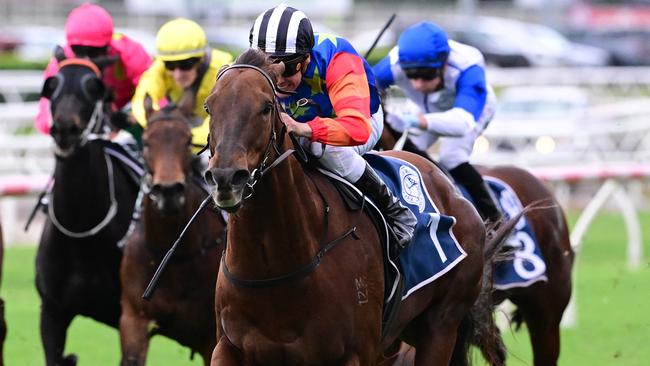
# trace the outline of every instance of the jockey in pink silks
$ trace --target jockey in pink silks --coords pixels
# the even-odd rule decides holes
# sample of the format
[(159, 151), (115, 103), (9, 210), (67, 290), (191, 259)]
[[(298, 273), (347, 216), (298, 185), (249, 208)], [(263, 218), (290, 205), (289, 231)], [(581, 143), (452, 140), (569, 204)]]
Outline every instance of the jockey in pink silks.
[[(94, 58), (104, 56), (119, 56), (117, 61), (103, 68), (103, 80), (107, 87), (113, 91), (112, 108), (113, 112), (119, 111), (129, 103), (133, 96), (136, 87), (143, 72), (148, 69), (152, 62), (150, 55), (146, 52), (142, 45), (124, 35), (113, 32), (113, 20), (109, 13), (101, 7), (95, 4), (85, 3), (71, 11), (66, 21), (65, 30), (67, 43), (63, 48), (66, 58)], [(35, 124), (36, 129), (45, 134), (49, 133), (51, 122), (50, 103), (48, 99), (40, 98), (39, 109)], [(54, 75), (58, 72), (58, 61), (52, 57), (44, 73), (44, 78)]]

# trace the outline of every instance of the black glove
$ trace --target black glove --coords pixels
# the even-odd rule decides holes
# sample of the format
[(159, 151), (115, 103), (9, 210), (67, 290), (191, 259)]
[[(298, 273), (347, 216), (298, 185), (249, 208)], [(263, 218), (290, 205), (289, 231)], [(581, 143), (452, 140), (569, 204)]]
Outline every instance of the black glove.
[(125, 129), (131, 126), (131, 121), (130, 123), (128, 114), (122, 111), (116, 111), (111, 115), (110, 120), (111, 124), (115, 127), (119, 129)]

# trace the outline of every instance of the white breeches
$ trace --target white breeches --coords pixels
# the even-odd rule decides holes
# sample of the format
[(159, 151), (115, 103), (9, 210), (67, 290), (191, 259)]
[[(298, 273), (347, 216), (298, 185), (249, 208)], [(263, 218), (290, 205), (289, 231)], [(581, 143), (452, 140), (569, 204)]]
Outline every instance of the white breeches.
[(379, 139), (383, 130), (383, 112), (381, 106), (378, 111), (371, 116), (371, 123), (372, 129), (371, 134), (366, 144), (357, 146), (336, 146), (324, 145), (320, 143), (311, 143), (307, 140), (305, 145), (310, 149), (312, 154), (320, 158), (320, 161), (323, 166), (344, 178), (353, 184), (360, 179), (365, 169), (366, 163), (361, 155), (371, 150)]

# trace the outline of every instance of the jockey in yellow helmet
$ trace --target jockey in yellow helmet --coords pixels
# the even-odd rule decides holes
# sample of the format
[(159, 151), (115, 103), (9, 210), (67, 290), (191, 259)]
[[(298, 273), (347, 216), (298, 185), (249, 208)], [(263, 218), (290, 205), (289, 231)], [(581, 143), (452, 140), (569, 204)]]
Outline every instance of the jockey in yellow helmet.
[(153, 106), (157, 110), (172, 102), (177, 103), (189, 87), (195, 94), (195, 103), (190, 120), (193, 124), (192, 131), (192, 141), (196, 151), (207, 142), (209, 118), (203, 107), (203, 102), (210, 92), (216, 80), (217, 71), (224, 65), (231, 62), (234, 58), (228, 53), (210, 48), (207, 44), (207, 38), (203, 29), (194, 21), (183, 18), (177, 18), (164, 24), (157, 33), (156, 40), (157, 55), (152, 65), (142, 76), (132, 101), (133, 114), (142, 127), (146, 127), (147, 123), (145, 113), (144, 101), (147, 95), (152, 98)]

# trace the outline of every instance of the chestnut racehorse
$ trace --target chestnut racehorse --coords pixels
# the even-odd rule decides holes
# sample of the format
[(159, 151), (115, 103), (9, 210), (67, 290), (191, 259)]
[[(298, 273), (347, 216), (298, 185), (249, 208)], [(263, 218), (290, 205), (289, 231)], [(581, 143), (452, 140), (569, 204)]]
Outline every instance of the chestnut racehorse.
[(155, 296), (149, 302), (142, 299), (142, 294), (156, 268), (191, 216), (208, 194), (200, 185), (203, 179), (192, 166), (197, 158), (191, 151), (191, 132), (187, 117), (182, 113), (180, 108), (168, 107), (158, 112), (153, 112), (150, 103), (145, 103), (148, 123), (143, 135), (144, 155), (147, 170), (143, 186), (145, 193), (141, 216), (126, 245), (121, 270), (122, 290), (122, 314), (120, 320), (120, 332), (122, 351), (122, 366), (144, 366), (149, 340), (153, 334), (161, 334), (173, 339), (199, 353), (207, 366), (216, 341), (214, 302), (214, 292), (218, 266), (225, 243), (225, 222), (219, 213), (213, 210), (203, 210), (186, 233), (174, 259), (170, 264)]
[[(527, 324), (533, 350), (535, 366), (552, 366), (557, 365), (560, 353), (560, 323), (565, 309), (570, 299), (572, 286), (571, 273), (574, 257), (569, 238), (569, 229), (562, 209), (552, 193), (539, 179), (523, 169), (511, 166), (500, 166), (496, 167), (479, 167), (482, 175), (496, 178), (506, 183), (513, 189), (523, 206), (536, 202), (542, 202), (550, 208), (530, 211), (525, 215), (533, 230), (546, 265), (546, 275), (549, 281), (539, 281), (527, 287), (516, 287), (505, 290), (496, 290), (493, 295), (496, 305), (507, 299), (517, 306), (513, 319), (518, 327), (524, 320)], [(378, 146), (387, 150), (392, 149), (399, 135), (386, 124)], [(403, 150), (422, 156), (434, 162), (429, 154), (419, 149), (407, 138), (403, 146)]]
[(209, 146), (212, 155), (206, 175), (216, 205), (229, 212), (227, 247), (223, 257), (217, 282), (216, 299), (218, 342), (212, 356), (212, 365), (376, 365), (385, 350), (403, 338), (417, 348), (416, 365), (448, 365), (456, 342), (457, 329), (480, 292), (484, 259), (485, 232), (482, 221), (469, 202), (462, 198), (442, 172), (424, 159), (403, 152), (392, 155), (408, 160), (420, 169), (429, 193), (442, 213), (459, 218), (452, 231), (467, 254), (466, 258), (445, 275), (423, 287), (404, 300), (390, 328), (385, 330), (383, 339), (381, 326), (384, 301), (384, 282), (382, 253), (377, 232), (369, 218), (356, 212), (349, 212), (335, 189), (324, 177), (307, 175), (299, 161), (291, 152), (294, 145), (285, 135), (276, 97), (275, 80), (284, 70), (284, 64), (272, 64), (258, 50), (249, 50), (239, 57), (235, 65), (221, 71), (212, 93), (206, 100), (206, 108), (211, 115)]

